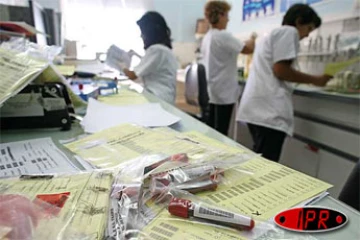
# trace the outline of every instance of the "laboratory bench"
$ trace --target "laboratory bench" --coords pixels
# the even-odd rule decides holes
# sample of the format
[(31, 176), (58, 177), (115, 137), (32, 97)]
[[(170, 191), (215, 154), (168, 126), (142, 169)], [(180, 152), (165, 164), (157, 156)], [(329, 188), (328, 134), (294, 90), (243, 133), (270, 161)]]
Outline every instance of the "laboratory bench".
[[(294, 89), (293, 100), (295, 123), (294, 136), (286, 138), (283, 148), (280, 163), (307, 174), (335, 185), (329, 191), (332, 196), (336, 198), (339, 194), (349, 175), (360, 157), (360, 94), (348, 94), (324, 91), (320, 88), (307, 85), (299, 85)], [(239, 122), (235, 128), (234, 136), (237, 141), (251, 149), (253, 143), (249, 132), (245, 123)], [(242, 91), (245, 86), (245, 82), (241, 80), (240, 84)]]
[[(358, 229), (360, 225), (360, 213), (352, 208), (330, 196), (327, 196), (319, 200), (316, 204), (318, 206), (323, 206), (335, 209), (347, 215), (349, 219), (349, 221), (346, 226), (336, 231), (320, 233), (321, 234), (304, 234), (286, 231), (276, 227), (276, 231), (269, 232), (265, 237), (260, 237), (260, 239), (297, 239), (310, 237), (312, 239), (360, 239), (360, 234)], [(182, 111), (146, 92), (143, 92), (144, 96), (151, 102), (159, 102), (165, 110), (181, 118), (181, 121), (171, 126), (171, 128), (180, 132), (184, 132), (194, 130), (228, 145), (244, 149), (245, 147), (216, 131)], [(70, 131), (63, 131), (46, 129), (10, 130), (2, 131), (0, 142), (3, 143), (28, 139), (38, 138), (51, 136), (53, 140), (61, 150), (65, 152), (69, 156), (71, 156), (71, 152), (64, 147), (60, 142), (67, 141), (76, 138), (84, 133), (79, 123), (75, 123)], [(298, 158), (302, 160), (307, 159), (306, 155), (299, 155)]]

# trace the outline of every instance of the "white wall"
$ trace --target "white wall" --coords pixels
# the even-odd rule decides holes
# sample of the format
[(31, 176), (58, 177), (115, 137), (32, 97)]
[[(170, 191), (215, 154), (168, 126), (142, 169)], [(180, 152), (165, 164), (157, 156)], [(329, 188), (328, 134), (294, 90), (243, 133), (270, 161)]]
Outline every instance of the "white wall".
[(172, 32), (173, 46), (173, 50), (181, 65), (183, 66), (188, 63), (191, 63), (195, 58), (196, 43), (195, 34), (196, 22), (198, 18), (203, 18), (203, 11), (206, 1), (207, 0), (150, 0), (153, 1), (152, 10), (157, 11), (164, 16)]

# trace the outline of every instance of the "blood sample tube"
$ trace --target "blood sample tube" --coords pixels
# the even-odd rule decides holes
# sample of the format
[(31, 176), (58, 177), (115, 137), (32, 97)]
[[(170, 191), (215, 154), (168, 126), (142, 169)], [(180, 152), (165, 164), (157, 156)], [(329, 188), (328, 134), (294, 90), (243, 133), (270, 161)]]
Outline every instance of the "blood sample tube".
[(177, 198), (172, 198), (168, 206), (168, 210), (170, 214), (180, 217), (185, 218), (196, 218), (205, 220), (218, 225), (226, 226), (241, 230), (250, 230), (254, 228), (255, 224), (254, 220), (250, 217), (239, 214), (226, 211), (221, 209), (209, 207), (204, 205), (205, 204), (191, 202), (190, 200)]

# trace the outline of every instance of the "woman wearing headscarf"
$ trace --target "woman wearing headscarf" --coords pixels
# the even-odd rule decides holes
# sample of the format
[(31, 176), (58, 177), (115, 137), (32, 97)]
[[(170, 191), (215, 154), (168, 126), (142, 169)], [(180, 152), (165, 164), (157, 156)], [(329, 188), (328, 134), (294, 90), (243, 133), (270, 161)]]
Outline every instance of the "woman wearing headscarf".
[(140, 28), (142, 38), (144, 43), (145, 55), (141, 60), (140, 64), (132, 71), (126, 68), (122, 70), (128, 78), (134, 80), (141, 77), (144, 83), (144, 89), (161, 99), (171, 104), (175, 104), (176, 90), (176, 76), (178, 65), (176, 58), (172, 51), (171, 36), (171, 32), (165, 20), (159, 13), (152, 11), (149, 12), (145, 13), (137, 23)]

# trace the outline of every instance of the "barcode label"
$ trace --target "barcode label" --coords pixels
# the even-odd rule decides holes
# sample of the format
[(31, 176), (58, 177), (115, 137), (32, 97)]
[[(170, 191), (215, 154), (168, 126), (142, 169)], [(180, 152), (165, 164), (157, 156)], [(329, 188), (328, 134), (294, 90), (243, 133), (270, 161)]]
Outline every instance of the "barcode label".
[(211, 173), (215, 172), (215, 167), (213, 166), (202, 166), (198, 167), (190, 168), (186, 169), (186, 168), (183, 169), (190, 179), (191, 178), (195, 178), (206, 175), (210, 175)]
[(218, 221), (235, 224), (239, 224), (243, 226), (250, 226), (251, 220), (251, 218), (243, 215), (237, 214), (219, 209), (208, 207), (200, 204), (196, 204), (194, 207), (194, 217), (216, 221)]
[(202, 214), (204, 214), (214, 216), (225, 217), (230, 218), (234, 218), (234, 214), (229, 212), (224, 211), (217, 209), (210, 208), (206, 208), (200, 207), (199, 209), (199, 213)]
[(168, 240), (170, 239), (161, 236), (155, 233), (151, 232), (149, 235), (152, 239), (159, 240)]
[(165, 228), (166, 229), (170, 230), (171, 231), (176, 232), (180, 229), (176, 227), (166, 223), (161, 222), (163, 223), (160, 223), (160, 226)]
[(155, 226), (151, 228), (151, 230), (157, 233), (165, 236), (170, 238), (174, 235), (173, 233), (161, 228)]

